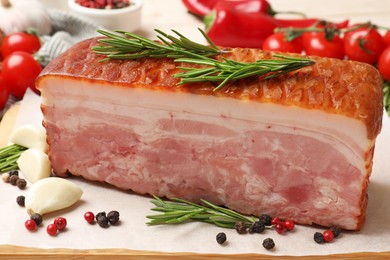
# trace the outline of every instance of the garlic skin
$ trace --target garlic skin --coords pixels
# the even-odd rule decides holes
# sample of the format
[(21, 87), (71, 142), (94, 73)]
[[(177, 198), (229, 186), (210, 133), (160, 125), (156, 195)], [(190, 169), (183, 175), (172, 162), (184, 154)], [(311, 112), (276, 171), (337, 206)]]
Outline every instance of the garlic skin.
[(33, 28), (36, 29), (39, 35), (49, 35), (52, 29), (51, 19), (46, 9), (39, 2), (32, 0), (0, 0), (0, 30), (6, 35), (11, 33), (24, 31), (29, 28)]
[(34, 148), (29, 148), (21, 153), (20, 157), (18, 158), (17, 163), (18, 167), (25, 179), (32, 183), (34, 183), (41, 179), (49, 177), (51, 174), (51, 165), (47, 154), (38, 149)]
[(28, 124), (26, 124), (15, 129), (11, 134), (9, 138), (9, 142), (11, 143), (20, 145), (29, 148), (35, 148), (40, 150), (45, 153), (47, 153), (48, 149), (48, 145), (46, 141), (46, 131), (44, 127), (43, 126), (39, 126)]
[(66, 208), (71, 206), (80, 200), (83, 193), (82, 189), (71, 181), (58, 177), (51, 177), (49, 178), (41, 179), (33, 184), (29, 189), (25, 197), (25, 206), (29, 215), (36, 213), (42, 214), (48, 213)]

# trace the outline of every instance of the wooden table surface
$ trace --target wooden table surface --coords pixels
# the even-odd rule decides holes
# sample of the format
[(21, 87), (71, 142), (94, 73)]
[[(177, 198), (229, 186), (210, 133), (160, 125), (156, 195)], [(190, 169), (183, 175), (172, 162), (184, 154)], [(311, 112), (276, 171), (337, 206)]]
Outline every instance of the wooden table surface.
[[(368, 0), (329, 0), (325, 1), (297, 0), (268, 0), (275, 10), (297, 10), (305, 13), (310, 17), (317, 17), (335, 21), (340, 21), (348, 18), (352, 23), (370, 21), (377, 24), (390, 27), (390, 0), (382, 0), (378, 1)], [(134, 259), (142, 259), (146, 258), (153, 259), (178, 258), (195, 259), (205, 258), (220, 259), (241, 259), (249, 257), (254, 257), (264, 259), (291, 259), (296, 257), (285, 256), (283, 257), (277, 256), (253, 254), (235, 255), (231, 255), (180, 253), (165, 253), (129, 250), (125, 249), (78, 250), (62, 249), (45, 249), (18, 247), (10, 245), (0, 245), (0, 258), (9, 259), (39, 259), (43, 257), (47, 259), (106, 259), (111, 256), (115, 256), (115, 259), (126, 259), (130, 256)], [(203, 28), (202, 22), (188, 14), (185, 9), (180, 0), (145, 0), (143, 10), (143, 14), (142, 28), (137, 31), (137, 33), (150, 37), (154, 36), (153, 28), (157, 28), (167, 31), (171, 29), (175, 29), (194, 40), (203, 41), (196, 28)], [(7, 112), (0, 123), (0, 147), (4, 146), (7, 142), (8, 137), (13, 128), (16, 119), (18, 115), (19, 105), (14, 105)], [(332, 258), (339, 259), (377, 259), (390, 258), (390, 252), (370, 253), (359, 253), (352, 254), (332, 255)], [(307, 257), (298, 257), (305, 259), (328, 259), (330, 256), (309, 256)]]

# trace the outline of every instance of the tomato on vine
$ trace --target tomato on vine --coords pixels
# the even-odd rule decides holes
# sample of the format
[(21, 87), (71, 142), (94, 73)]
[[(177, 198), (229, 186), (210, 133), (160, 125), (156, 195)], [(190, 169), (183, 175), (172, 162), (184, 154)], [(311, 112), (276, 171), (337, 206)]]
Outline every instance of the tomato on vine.
[(17, 32), (9, 34), (5, 37), (2, 43), (1, 47), (1, 51), (2, 55), (4, 58), (16, 51), (24, 51), (32, 54), (36, 52), (40, 49), (41, 45), (41, 44), (40, 40), (38, 36), (34, 34), (25, 32)]
[(3, 62), (1, 75), (3, 79), (3, 83), (7, 86), (8, 89), (11, 94), (18, 98), (22, 98), (28, 87), (36, 91), (35, 86), (35, 80), (36, 78), (42, 70), (42, 68), (38, 61), (36, 61), (32, 55), (26, 52), (21, 51), (17, 51), (12, 53), (6, 57)]
[(365, 62), (371, 64), (375, 64), (378, 60), (381, 53), (385, 47), (385, 43), (382, 36), (374, 27), (370, 26), (362, 26), (354, 30), (349, 31), (344, 34), (344, 49), (346, 54), (349, 59), (357, 61)]
[(343, 44), (342, 40), (339, 35), (335, 34), (330, 38), (332, 39), (327, 39), (325, 32), (307, 32), (303, 34), (303, 48), (307, 55), (312, 55), (317, 56), (334, 58), (343, 59), (344, 57), (344, 53)]
[(386, 46), (390, 46), (390, 30), (386, 31), (386, 32), (383, 37), (384, 43), (385, 41)]
[(385, 80), (390, 82), (390, 46), (388, 46), (381, 54), (379, 58), (378, 65), (378, 69)]
[(286, 52), (297, 53), (301, 53), (303, 49), (302, 43), (302, 39), (300, 37), (296, 38), (291, 41), (287, 41), (284, 33), (283, 32), (279, 32), (273, 34), (266, 38), (263, 44), (262, 48), (263, 50), (274, 51)]

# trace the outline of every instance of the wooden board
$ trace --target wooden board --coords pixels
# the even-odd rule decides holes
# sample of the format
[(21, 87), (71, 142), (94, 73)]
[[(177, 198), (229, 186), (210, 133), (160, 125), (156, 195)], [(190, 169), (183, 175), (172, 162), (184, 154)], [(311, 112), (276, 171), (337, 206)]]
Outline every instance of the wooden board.
[(258, 254), (207, 254), (185, 253), (168, 253), (162, 252), (140, 251), (121, 249), (110, 249), (88, 250), (55, 249), (43, 249), (4, 245), (0, 247), (0, 258), (9, 259), (42, 259), (43, 256), (46, 259), (89, 259), (93, 260), (106, 259), (109, 257), (115, 257), (116, 260), (127, 259), (170, 259), (213, 259), (217, 260), (232, 259), (263, 259), (267, 260), (284, 259), (311, 259), (315, 260), (332, 259), (385, 259), (390, 258), (390, 252), (372, 253), (363, 252), (347, 254), (339, 254), (315, 256), (277, 256)]
[[(0, 245), (0, 259), (42, 259), (43, 256), (46, 259), (106, 259), (111, 256), (117, 259), (156, 259), (180, 258), (191, 259), (244, 259), (248, 258), (265, 259), (356, 259), (379, 259), (390, 258), (390, 252), (370, 253), (363, 252), (347, 254), (297, 257), (289, 256), (278, 256), (258, 254), (239, 254), (235, 255), (182, 253), (171, 253), (144, 251), (139, 251), (124, 249), (72, 250), (74, 249), (50, 249), (32, 248), (9, 245)], [(363, 0), (345, 1), (333, 0), (329, 0), (325, 3), (320, 3), (316, 1), (304, 0), (270, 0), (271, 3), (275, 10), (296, 10), (301, 11), (312, 17), (316, 17), (339, 21), (349, 18), (351, 23), (371, 21), (384, 26), (390, 26), (390, 22), (388, 18), (390, 11), (390, 0), (377, 1)], [(167, 31), (174, 29), (195, 40), (199, 40), (203, 38), (197, 33), (197, 28), (203, 28), (203, 24), (201, 20), (196, 19), (188, 14), (179, 0), (146, 0), (143, 12), (143, 24), (142, 28), (139, 32), (146, 36), (151, 37), (155, 35), (153, 29), (157, 28)], [(7, 112), (0, 123), (0, 147), (7, 144), (8, 137), (12, 130), (18, 114), (19, 109), (19, 105), (14, 105)], [(326, 8), (320, 6), (321, 4), (326, 4)]]
[(19, 108), (19, 104), (15, 104), (9, 108), (3, 117), (0, 122), (0, 147), (4, 147), (8, 142), (8, 138), (12, 131), (18, 114)]

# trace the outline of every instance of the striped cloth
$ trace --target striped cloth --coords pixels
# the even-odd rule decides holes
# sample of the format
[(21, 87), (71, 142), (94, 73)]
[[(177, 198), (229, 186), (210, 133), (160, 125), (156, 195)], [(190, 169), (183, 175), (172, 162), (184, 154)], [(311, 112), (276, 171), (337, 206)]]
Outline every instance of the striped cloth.
[[(41, 65), (45, 66), (53, 59), (65, 51), (77, 42), (99, 35), (96, 31), (98, 29), (104, 29), (104, 28), (90, 21), (80, 17), (78, 17), (69, 12), (56, 9), (47, 9), (52, 22), (52, 31), (51, 35), (45, 35), (41, 37), (42, 45), (41, 49), (37, 53), (42, 59)], [(0, 120), (8, 108), (13, 104), (18, 101), (16, 98), (10, 95), (5, 108), (0, 113)]]
[(99, 35), (96, 31), (98, 29), (103, 29), (102, 27), (90, 21), (76, 16), (68, 12), (62, 11), (55, 9), (49, 9), (48, 11), (52, 21), (52, 35), (43, 37), (43, 44), (41, 48), (38, 52), (38, 55), (43, 56), (47, 62), (51, 61), (54, 58), (69, 48), (76, 43), (82, 40), (90, 38)]

